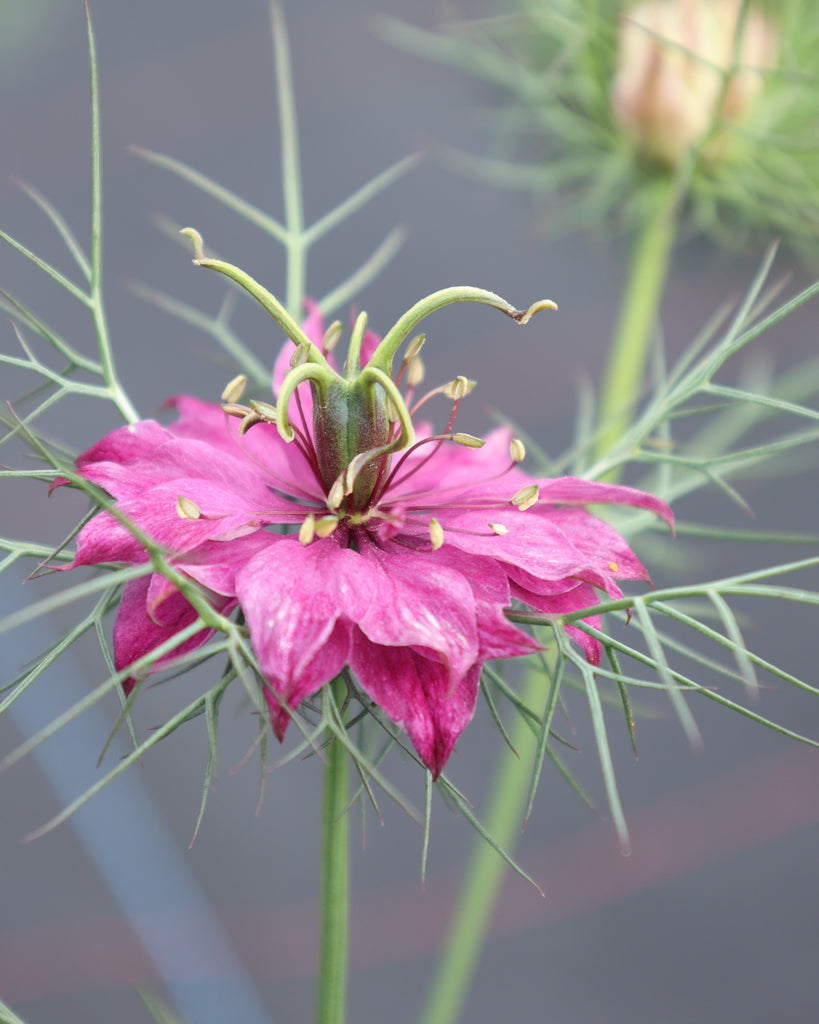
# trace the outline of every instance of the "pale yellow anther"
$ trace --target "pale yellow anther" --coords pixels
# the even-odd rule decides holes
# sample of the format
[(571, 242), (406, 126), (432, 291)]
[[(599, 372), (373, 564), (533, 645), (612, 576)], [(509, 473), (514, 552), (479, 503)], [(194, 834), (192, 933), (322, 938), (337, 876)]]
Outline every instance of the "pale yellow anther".
[(316, 521), (315, 528), (316, 536), (323, 539), (329, 536), (335, 531), (339, 524), (339, 519), (335, 516), (324, 516)]
[(299, 344), (296, 347), (291, 357), (290, 364), (291, 369), (294, 369), (302, 365), (308, 361), (311, 347), (306, 344)]
[(336, 479), (329, 492), (327, 498), (327, 504), (329, 509), (333, 510), (338, 509), (344, 499), (345, 495), (343, 475)]
[(407, 364), (414, 358), (418, 356), (426, 340), (426, 335), (422, 333), (412, 338), (407, 347), (405, 353), (404, 360)]
[(514, 463), (521, 463), (525, 458), (526, 453), (524, 444), (519, 438), (513, 438), (510, 444), (510, 457)]
[(443, 388), (443, 394), (447, 397), (454, 400), (459, 400), (470, 393), (475, 387), (477, 382), (460, 375)]
[(303, 521), (298, 532), (298, 540), (303, 546), (307, 546), (313, 541), (316, 531), (316, 523), (314, 515), (311, 512)]
[(277, 412), (276, 407), (269, 403), (263, 401), (251, 400), (250, 405), (253, 411), (264, 421), (274, 423), (276, 422)]
[(444, 531), (437, 519), (431, 517), (429, 524), (429, 531), (432, 550), (437, 550), (443, 546), (444, 542)]
[(416, 355), (409, 361), (407, 373), (407, 384), (411, 387), (415, 387), (422, 383), (425, 375), (425, 370), (423, 362), (420, 357)]
[(248, 407), (240, 404), (232, 403), (224, 403), (221, 407), (224, 412), (228, 415), (236, 417), (243, 418), (248, 415), (252, 410)]
[(537, 503), (539, 499), (539, 490), (537, 485), (531, 484), (520, 489), (511, 499), (511, 504), (517, 506), (521, 511), (525, 511)]
[(242, 436), (253, 426), (263, 421), (262, 419), (256, 412), (252, 411), (245, 416), (240, 425), (239, 430), (239, 434)]
[(615, 561), (610, 561), (608, 564), (609, 569), (614, 573), (618, 572), (618, 568), (617, 563), (613, 562)]
[(502, 524), (498, 523), (491, 523), (491, 522), (487, 524), (491, 530), (497, 535), (502, 536), (508, 533), (507, 527)]
[(247, 384), (247, 378), (243, 373), (233, 378), (226, 386), (222, 393), (221, 398), (224, 403), (236, 403), (241, 397)]
[(183, 519), (196, 520), (200, 518), (202, 514), (200, 508), (191, 500), (181, 495), (177, 499), (176, 509), (178, 516)]
[(483, 439), (467, 433), (457, 432), (449, 435), (449, 439), (459, 444), (469, 448), (477, 449), (483, 447), (486, 443)]
[(335, 349), (339, 341), (343, 331), (343, 326), (341, 322), (337, 320), (330, 325), (325, 333), (322, 343), (322, 349), (324, 353), (329, 353)]

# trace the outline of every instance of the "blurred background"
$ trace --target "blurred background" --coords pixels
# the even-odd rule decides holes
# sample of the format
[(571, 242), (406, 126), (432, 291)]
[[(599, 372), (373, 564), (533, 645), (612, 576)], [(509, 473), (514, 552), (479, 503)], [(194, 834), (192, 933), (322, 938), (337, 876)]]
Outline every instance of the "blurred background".
[[(809, 1021), (817, 1009), (819, 795), (817, 754), (705, 701), (692, 701), (707, 746), (693, 754), (663, 702), (655, 720), (638, 721), (639, 762), (635, 762), (621, 718), (611, 715), (610, 734), (635, 852), (623, 859), (611, 824), (594, 816), (555, 774), (546, 773), (518, 857), (545, 890), (545, 899), (511, 873), (464, 1019), (479, 1024), (506, 1017), (584, 1023)], [(119, 709), (112, 697), (95, 732), (71, 725), (45, 760), (30, 757), (0, 776), (0, 994), (31, 1024), (148, 1020), (134, 987), (192, 991), (220, 981), (256, 988), (256, 1002), (274, 1023), (311, 1018), (316, 951), (321, 770), (313, 758), (270, 774), (259, 816), (256, 761), (232, 772), (256, 733), (248, 707), (233, 693), (220, 725), (220, 769), (197, 841), (190, 850), (208, 747), (201, 720), (181, 729), (108, 790), (110, 816), (87, 806), (71, 823), (27, 845), (20, 840), (95, 780), (94, 766)], [(435, 156), (441, 140), (473, 151), (485, 145), (487, 90), (456, 74), (396, 52), (378, 39), (376, 17), (387, 12), (433, 29), (442, 13), (439, 0), (285, 1), (299, 114), (307, 220), (316, 219), (376, 173), (410, 152), (425, 151), (428, 159), (318, 246), (309, 266), (308, 291), (323, 296), (364, 259), (397, 222), (410, 230), (405, 247), (359, 301), (380, 333), (420, 296), (453, 283), (489, 287), (519, 306), (549, 296), (561, 306), (521, 331), (487, 309), (449, 308), (429, 323), (425, 362), (433, 384), (462, 373), (480, 382), (459, 423), (462, 430), (485, 431), (495, 408), (507, 411), (552, 454), (570, 442), (578, 381), (599, 378), (625, 267), (626, 243), (554, 234), (529, 198), (456, 177)], [(120, 374), (142, 415), (156, 416), (166, 397), (185, 390), (214, 401), (234, 370), (206, 336), (144, 303), (130, 285), (142, 281), (215, 314), (223, 288), (155, 227), (155, 214), (198, 228), (211, 248), (276, 290), (283, 285), (283, 257), (270, 239), (128, 149), (133, 144), (177, 156), (278, 217), (281, 213), (278, 131), (266, 0), (101, 0), (93, 4), (102, 100), (106, 298)], [(90, 221), (88, 82), (83, 4), (78, 0), (0, 0), (0, 228), (68, 270), (59, 238), (12, 179), (25, 179), (49, 197), (84, 242)], [(421, 830), (384, 797), (384, 827), (368, 812), (365, 833), (353, 827), (353, 935), (349, 1020), (413, 1022), (420, 1010), (474, 837), (468, 825), (435, 802), (427, 889), (420, 882)], [(705, 243), (682, 240), (662, 313), (670, 357), (682, 350), (722, 300), (743, 295), (762, 254), (721, 255)], [(743, 485), (754, 520), (716, 492), (676, 511), (727, 526), (815, 530), (816, 472), (807, 470), (783, 480)], [(0, 717), (0, 755), (17, 746), (28, 723), (45, 722), (106, 676), (91, 642), (39, 680), (16, 718)], [(43, 484), (0, 480), (1, 533), (57, 544), (86, 507), (81, 496), (60, 492), (47, 501)], [(815, 657), (816, 617), (795, 608), (748, 607), (748, 639), (765, 656), (810, 681)], [(83, 313), (9, 247), (0, 249), (0, 284), (76, 341), (92, 334)], [(481, 706), (447, 770), (480, 813), (503, 743)], [(765, 335), (749, 357), (784, 368), (816, 352), (815, 310), (807, 307)], [(680, 547), (688, 573), (703, 579), (764, 565), (789, 555), (759, 547), (704, 544)], [(110, 409), (64, 403), (49, 427), (81, 451), (117, 424)], [(780, 684), (763, 689), (759, 712), (819, 737), (819, 702)], [(575, 698), (570, 766), (602, 806), (606, 805), (588, 713)], [(193, 675), (143, 692), (134, 717), (141, 736), (193, 698)], [(74, 619), (70, 612), (0, 641), (3, 681)], [(237, 311), (237, 329), (261, 359), (272, 362), (279, 340), (264, 315), (247, 302)], [(2, 610), (49, 595), (50, 579), (21, 583), (27, 569), (3, 575), (20, 581), (20, 594), (4, 591)], [(89, 855), (89, 834), (110, 828), (123, 851), (106, 870)], [(418, 807), (424, 805), (421, 776), (392, 761), (388, 770)], [(786, 255), (776, 264), (793, 294), (809, 279)], [(207, 922), (234, 951), (198, 944), (207, 903)], [(3, 369), (2, 398), (13, 398), (32, 383)], [(169, 950), (172, 978), (163, 977), (144, 944)], [(191, 1024), (227, 1018), (192, 1003)], [(151, 822), (133, 812), (129, 786), (139, 788)], [(181, 864), (196, 886), (169, 881), (170, 863)], [(16, 346), (11, 326), (0, 324), (4, 352)], [(673, 566), (654, 576), (659, 585), (675, 579)], [(145, 847), (149, 827), (162, 843)], [(61, 773), (70, 793), (54, 790)]]

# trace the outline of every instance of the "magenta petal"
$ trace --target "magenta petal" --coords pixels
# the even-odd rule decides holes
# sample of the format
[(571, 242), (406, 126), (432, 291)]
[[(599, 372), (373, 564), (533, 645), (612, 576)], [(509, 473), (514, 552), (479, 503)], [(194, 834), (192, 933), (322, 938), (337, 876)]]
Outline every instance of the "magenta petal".
[[(150, 616), (148, 609), (149, 592), (155, 577), (151, 576), (131, 581), (124, 587), (113, 630), (114, 661), (117, 671), (121, 671), (150, 652), (196, 620), (198, 613), (178, 591), (166, 596), (161, 603), (161, 623)], [(180, 645), (172, 652), (157, 660), (151, 667), (150, 672), (158, 670), (164, 663), (201, 646), (214, 634), (212, 629), (204, 629)], [(236, 603), (226, 599), (217, 600), (215, 606), (219, 612), (227, 612)], [(135, 680), (129, 678), (123, 683), (126, 693), (130, 692)]]
[(365, 615), (353, 618), (370, 640), (379, 645), (421, 647), (437, 653), (451, 672), (451, 688), (457, 684), (479, 655), (475, 600), (470, 585), (461, 573), (447, 564), (445, 559), (406, 549), (395, 543), (381, 547), (362, 537), (361, 552), (368, 565), (381, 570), (378, 576), (378, 600), (370, 603)]
[(615, 504), (626, 504), (655, 513), (673, 528), (674, 517), (671, 509), (664, 501), (650, 494), (634, 488), (594, 481), (583, 480), (571, 477), (563, 477), (534, 481), (539, 484), (540, 499), (541, 503), (568, 504), (592, 504), (596, 503)]
[(337, 674), (346, 662), (349, 648), (349, 633), (335, 629), (336, 621), (343, 615), (354, 621), (364, 615), (376, 592), (370, 568), (358, 553), (348, 548), (341, 548), (333, 537), (304, 547), (294, 538), (269, 536), (270, 545), (241, 568), (236, 577), (237, 595), (249, 626), (254, 649), (263, 672), (273, 690), (292, 708)]
[(302, 700), (319, 690), (326, 682), (335, 678), (349, 661), (351, 638), (351, 628), (348, 623), (338, 620), (325, 644), (318, 648), (314, 656), (302, 667), (294, 686), (277, 687), (273, 678), (266, 682), (264, 693), (269, 707), (273, 731), (279, 740), (283, 739), (291, 717), (289, 709), (296, 709)]
[(350, 664), (363, 689), (382, 709), (388, 717), (406, 732), (422, 760), (436, 779), (440, 774), (458, 738), (473, 716), (482, 665), (476, 663), (464, 675), (454, 691), (450, 693), (449, 674), (443, 664), (426, 658), (409, 648), (380, 646), (372, 643), (359, 631), (354, 631)]
[(151, 419), (124, 426), (110, 433), (77, 458), (76, 467), (82, 471), (87, 464), (98, 462), (113, 462), (125, 465), (141, 459), (148, 458), (157, 447), (170, 439), (172, 435), (168, 430)]

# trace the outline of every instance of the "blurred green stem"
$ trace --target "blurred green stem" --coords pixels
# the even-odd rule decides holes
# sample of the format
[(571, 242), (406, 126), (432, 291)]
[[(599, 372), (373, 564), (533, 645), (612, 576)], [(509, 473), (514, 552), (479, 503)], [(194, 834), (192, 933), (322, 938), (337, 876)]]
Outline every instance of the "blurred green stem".
[[(329, 744), (325, 768), (322, 830), (320, 951), (316, 1014), (317, 1024), (343, 1024), (345, 1017), (348, 947), (349, 895), (349, 855), (347, 806), (348, 794), (347, 753), (342, 743), (335, 739)], [(346, 683), (339, 676), (331, 683), (333, 698), (340, 708), (346, 696)]]
[[(602, 386), (598, 422), (602, 427), (596, 453), (598, 459), (609, 455), (629, 423), (629, 415), (639, 397), (658, 314), (668, 274), (676, 231), (680, 183), (670, 176), (656, 184), (649, 199), (650, 211), (634, 241), (630, 268)], [(460, 1018), (505, 876), (505, 864), (490, 845), (478, 840), (450, 932), (447, 948), (421, 1020), (422, 1024), (455, 1024)], [(504, 750), (490, 805), (484, 823), (491, 836), (508, 852), (513, 850), (529, 787), (534, 738), (523, 716), (518, 716), (509, 732), (519, 760)], [(522, 698), (527, 704), (537, 706), (543, 701), (543, 673), (529, 671), (525, 677)]]
[[(421, 1019), (421, 1024), (454, 1024), (459, 1018), (474, 975), (505, 875), (507, 864), (490, 845), (477, 839), (472, 859), (449, 935), (445, 954), (438, 967), (436, 978)], [(508, 734), (519, 758), (504, 748), (491, 800), (484, 822), (489, 833), (508, 851), (512, 846), (521, 822), (529, 787), (535, 738), (523, 715), (517, 714)], [(521, 700), (535, 708), (543, 702), (545, 675), (534, 668), (525, 672)]]
[(668, 274), (677, 223), (676, 211), (679, 199), (679, 184), (674, 177), (658, 180), (649, 196), (650, 211), (634, 241), (628, 278), (621, 302), (616, 329), (609, 352), (608, 364), (602, 381), (598, 423), (602, 427), (598, 440), (595, 454), (598, 459), (609, 455), (628, 424), (631, 414), (640, 395), (651, 343)]

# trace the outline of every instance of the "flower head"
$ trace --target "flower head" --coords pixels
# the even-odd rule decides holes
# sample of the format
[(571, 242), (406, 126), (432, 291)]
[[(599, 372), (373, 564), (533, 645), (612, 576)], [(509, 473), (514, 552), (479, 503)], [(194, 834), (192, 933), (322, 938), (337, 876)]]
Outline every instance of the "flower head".
[(616, 73), (612, 87), (612, 104), (615, 115), (643, 155), (673, 167), (685, 158), (693, 146), (702, 142), (704, 160), (719, 159), (729, 142), (725, 128), (730, 124), (744, 121), (752, 114), (753, 102), (761, 92), (764, 71), (769, 71), (777, 64), (778, 32), (759, 10), (751, 7), (743, 15), (741, 0), (646, 0), (625, 12), (621, 22)]
[[(242, 610), (262, 674), (274, 732), (282, 739), (294, 708), (349, 666), (359, 687), (406, 731), (425, 764), (437, 776), (473, 712), (484, 661), (530, 654), (540, 646), (504, 615), (514, 600), (553, 616), (596, 604), (596, 590), (619, 597), (618, 579), (647, 579), (645, 570), (619, 534), (584, 510), (587, 502), (617, 502), (651, 510), (670, 522), (671, 512), (661, 500), (630, 488), (572, 479), (534, 479), (519, 469), (524, 447), (503, 427), (480, 439), (454, 432), (455, 414), (471, 383), (463, 377), (419, 397), (418, 338), (411, 342), (396, 372), (392, 365), (397, 350), (425, 310), (457, 299), (443, 291), (410, 311), (382, 341), (367, 330), (363, 314), (353, 329), (345, 368), (337, 372), (316, 309), (275, 361), (272, 402), (239, 403), (241, 382), (231, 382), (222, 407), (182, 395), (173, 400), (179, 420), (167, 428), (149, 420), (118, 429), (78, 459), (78, 472), (116, 498), (116, 511), (162, 547), (175, 568), (204, 588), (218, 611)], [(190, 604), (162, 575), (127, 584), (113, 631), (117, 669), (124, 668), (196, 618)], [(104, 510), (81, 530), (74, 565), (147, 560), (147, 554), (121, 519)], [(450, 420), (440, 434), (417, 420), (417, 411), (436, 394), (451, 401)], [(525, 322), (532, 309), (521, 314), (490, 293), (464, 289)], [(593, 663), (600, 659), (597, 641), (568, 627)], [(210, 635), (204, 631), (186, 642), (191, 650)]]
[(780, 235), (815, 255), (819, 209), (819, 157), (816, 92), (819, 73), (819, 24), (806, 0), (617, 0), (521, 0), (514, 16), (452, 23), (434, 34), (390, 20), (384, 31), (399, 46), (487, 79), (507, 93), (498, 120), (503, 157), (485, 159), (448, 150), (452, 162), (469, 174), (499, 184), (556, 195), (549, 225), (638, 229), (654, 216), (654, 192), (674, 186), (680, 214), (687, 222), (721, 244), (743, 244), (750, 235), (767, 239)]

